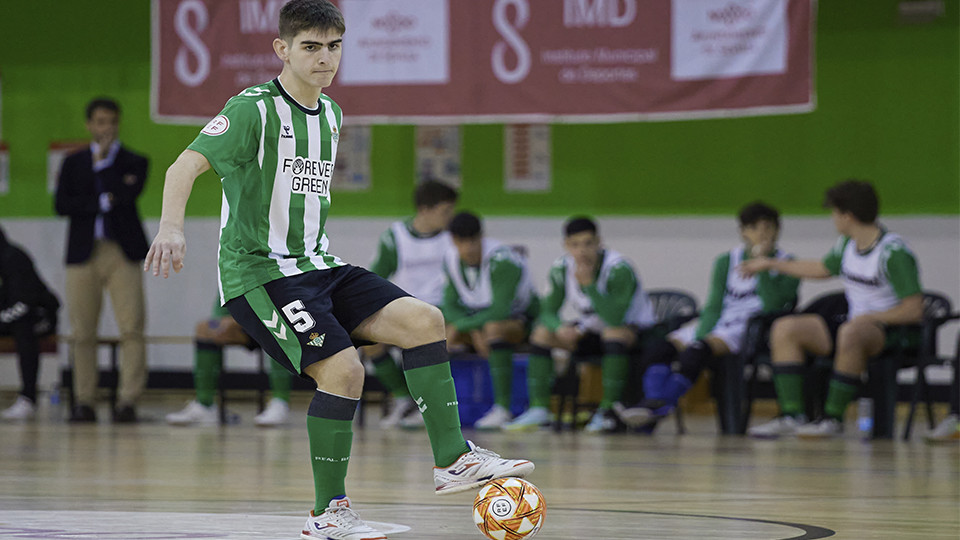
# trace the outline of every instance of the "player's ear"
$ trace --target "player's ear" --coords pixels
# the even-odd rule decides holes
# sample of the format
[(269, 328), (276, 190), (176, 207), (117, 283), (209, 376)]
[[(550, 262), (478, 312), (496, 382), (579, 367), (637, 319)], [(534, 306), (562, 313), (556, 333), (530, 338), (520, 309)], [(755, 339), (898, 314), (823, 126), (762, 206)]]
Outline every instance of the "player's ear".
[(289, 46), (286, 41), (278, 37), (273, 42), (273, 47), (276, 54), (282, 61), (286, 62), (289, 58)]

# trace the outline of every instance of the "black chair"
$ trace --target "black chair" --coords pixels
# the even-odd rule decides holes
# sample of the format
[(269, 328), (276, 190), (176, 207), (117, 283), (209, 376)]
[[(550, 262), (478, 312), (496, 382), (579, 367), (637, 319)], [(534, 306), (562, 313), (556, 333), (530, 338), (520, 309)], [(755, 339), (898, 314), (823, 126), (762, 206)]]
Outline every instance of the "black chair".
[(960, 314), (951, 313), (952, 308), (950, 300), (942, 294), (931, 292), (923, 292), (923, 319), (920, 324), (888, 326), (888, 334), (894, 341), (877, 359), (871, 359), (868, 369), (868, 392), (874, 400), (873, 438), (892, 438), (894, 434), (894, 414), (899, 391), (896, 379), (897, 370), (915, 366), (917, 372), (910, 399), (911, 403), (902, 438), (908, 441), (918, 403), (922, 398), (925, 404), (929, 429), (934, 427), (933, 406), (925, 371), (928, 366), (936, 363), (938, 329), (946, 322), (960, 318)]
[(710, 366), (713, 372), (712, 383), (712, 392), (717, 405), (717, 414), (718, 428), (722, 434), (745, 434), (750, 419), (752, 404), (758, 392), (760, 364), (770, 364), (768, 343), (770, 327), (776, 318), (793, 313), (792, 309), (785, 309), (774, 312), (757, 314), (749, 319), (743, 336), (739, 353), (716, 358)]
[[(697, 316), (696, 300), (687, 292), (670, 289), (654, 289), (647, 293), (652, 306), (656, 323), (652, 331), (666, 333), (676, 329)], [(580, 354), (577, 350), (571, 356), (567, 366), (563, 373), (558, 376), (554, 384), (553, 391), (559, 398), (558, 408), (554, 423), (554, 431), (560, 431), (567, 427), (562, 420), (563, 413), (569, 402), (574, 425), (576, 422), (577, 414), (581, 407), (589, 404), (580, 402), (578, 397), (580, 381), (579, 370), (581, 364), (590, 362), (597, 363), (599, 359), (596, 354)], [(682, 417), (678, 408), (676, 416), (678, 434), (685, 432)], [(638, 358), (641, 350), (637, 349), (632, 355)]]

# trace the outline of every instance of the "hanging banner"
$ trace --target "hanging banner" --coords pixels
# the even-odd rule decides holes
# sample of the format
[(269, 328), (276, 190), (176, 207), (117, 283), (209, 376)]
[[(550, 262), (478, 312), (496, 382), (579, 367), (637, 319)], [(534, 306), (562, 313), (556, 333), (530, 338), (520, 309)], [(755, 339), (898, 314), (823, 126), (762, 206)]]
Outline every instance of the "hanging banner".
[[(341, 105), (346, 123), (525, 123), (638, 121), (807, 112), (814, 108), (813, 65), (814, 0), (337, 0), (346, 20), (342, 59), (335, 83), (324, 92)], [(273, 79), (283, 66), (271, 49), (283, 0), (153, 0), (152, 111), (157, 122), (204, 123), (217, 114), (227, 99), (244, 88)]]
[(551, 188), (551, 142), (549, 125), (505, 125), (504, 130), (504, 187), (506, 192), (549, 192)]
[(416, 131), (416, 143), (417, 177), (418, 181), (429, 180), (435, 180), (443, 182), (455, 188), (461, 188), (461, 177), (460, 128), (456, 126), (417, 126)]

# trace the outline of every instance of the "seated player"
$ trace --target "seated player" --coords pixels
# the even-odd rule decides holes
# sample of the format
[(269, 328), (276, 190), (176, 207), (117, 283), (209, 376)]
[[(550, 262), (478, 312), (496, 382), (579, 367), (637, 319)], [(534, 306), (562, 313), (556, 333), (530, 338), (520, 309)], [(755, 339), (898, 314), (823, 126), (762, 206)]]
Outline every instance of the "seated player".
[(776, 246), (781, 224), (777, 210), (761, 202), (755, 202), (742, 208), (738, 217), (742, 244), (717, 257), (714, 264), (708, 297), (696, 325), (689, 325), (674, 332), (645, 351), (643, 364), (646, 368), (643, 379), (644, 400), (637, 406), (618, 411), (620, 418), (628, 425), (638, 427), (657, 422), (675, 409), (679, 398), (693, 385), (703, 368), (712, 358), (738, 353), (749, 319), (757, 314), (792, 308), (796, 302), (799, 279), (767, 270), (746, 278), (735, 271), (741, 262), (759, 256), (787, 260), (792, 258)]
[[(547, 424), (549, 420), (548, 406), (554, 372), (550, 349), (559, 348), (573, 352), (586, 342), (601, 341), (603, 397), (598, 409), (586, 426), (587, 432), (611, 432), (622, 428), (612, 411), (614, 404), (621, 399), (630, 369), (630, 353), (639, 343), (639, 331), (654, 325), (654, 316), (652, 307), (633, 267), (620, 253), (603, 248), (596, 223), (588, 217), (573, 217), (564, 224), (564, 246), (567, 253), (552, 265), (549, 275), (549, 291), (542, 301), (542, 311), (530, 339), (532, 350), (528, 364), (528, 393), (530, 397), (530, 408), (504, 428), (510, 430), (528, 429)], [(575, 312), (575, 319), (568, 321), (561, 321), (560, 312), (565, 306)]]
[[(840, 275), (849, 307), (847, 320), (838, 327), (835, 336), (822, 316), (808, 313), (782, 317), (772, 325), (770, 341), (775, 387), (782, 415), (767, 423), (749, 428), (748, 434), (755, 437), (768, 438), (794, 434), (806, 438), (827, 438), (842, 434), (844, 412), (857, 393), (868, 359), (881, 353), (886, 345), (889, 325), (912, 324), (920, 321), (923, 314), (923, 299), (916, 258), (900, 236), (888, 231), (877, 222), (879, 203), (874, 187), (866, 181), (847, 180), (827, 189), (824, 206), (831, 209), (834, 225), (841, 236), (823, 260), (789, 260), (761, 257), (742, 262), (739, 270), (746, 275), (772, 271), (803, 278), (822, 279)], [(803, 413), (805, 407), (802, 368), (807, 354), (834, 357), (834, 371), (829, 384), (823, 417), (808, 423)]]
[(29, 420), (35, 417), (37, 408), (37, 381), (39, 369), (40, 339), (56, 333), (58, 309), (60, 305), (58, 300), (45, 284), (37, 272), (29, 255), (18, 246), (8, 243), (4, 232), (0, 228), (0, 336), (13, 336), (18, 356), (21, 381), (21, 390), (13, 404), (0, 413), (0, 419), (11, 421)]
[(449, 228), (456, 249), (448, 253), (444, 266), (447, 282), (441, 308), (447, 323), (447, 342), (450, 350), (470, 344), (481, 356), (488, 358), (494, 393), (494, 405), (473, 426), (478, 429), (499, 429), (512, 418), (511, 405), (514, 348), (527, 338), (530, 323), (537, 317), (538, 301), (524, 258), (511, 248), (483, 235), (481, 223), (478, 217), (468, 212), (461, 212), (451, 220)]
[[(443, 263), (445, 253), (453, 249), (450, 234), (446, 230), (452, 217), (457, 198), (457, 192), (445, 183), (427, 179), (419, 184), (414, 193), (415, 215), (411, 218), (393, 223), (380, 237), (376, 258), (369, 270), (390, 280), (417, 298), (436, 306), (442, 302), (444, 284)], [(389, 413), (380, 422), (381, 427), (390, 428), (402, 423), (404, 427), (423, 427), (423, 419), (419, 413), (413, 414), (417, 407), (410, 394), (402, 370), (384, 344), (367, 346), (363, 350), (366, 357), (371, 359), (377, 377), (390, 393), (393, 399)]]
[[(225, 307), (221, 307), (218, 296), (209, 319), (197, 323), (195, 330), (195, 354), (194, 377), (196, 396), (182, 411), (166, 414), (166, 422), (172, 425), (217, 425), (219, 421), (218, 411), (214, 403), (223, 361), (223, 347), (227, 345), (241, 345), (253, 350), (259, 347), (233, 318)], [(279, 364), (271, 359), (269, 377), (272, 397), (265, 409), (253, 419), (256, 425), (265, 427), (284, 425), (288, 418), (291, 383), (291, 374)]]

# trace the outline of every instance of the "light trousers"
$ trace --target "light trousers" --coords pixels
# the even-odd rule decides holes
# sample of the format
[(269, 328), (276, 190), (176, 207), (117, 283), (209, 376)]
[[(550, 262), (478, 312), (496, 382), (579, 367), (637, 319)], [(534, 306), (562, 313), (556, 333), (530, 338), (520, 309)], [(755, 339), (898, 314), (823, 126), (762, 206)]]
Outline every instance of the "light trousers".
[(118, 405), (134, 405), (145, 389), (147, 377), (145, 342), (144, 338), (145, 308), (142, 261), (129, 261), (116, 241), (97, 240), (90, 258), (82, 264), (68, 264), (66, 270), (66, 294), (73, 339), (72, 349), (73, 365), (73, 389), (77, 404), (94, 406), (99, 373), (97, 362), (98, 325), (104, 290), (109, 294), (115, 319), (120, 333)]

